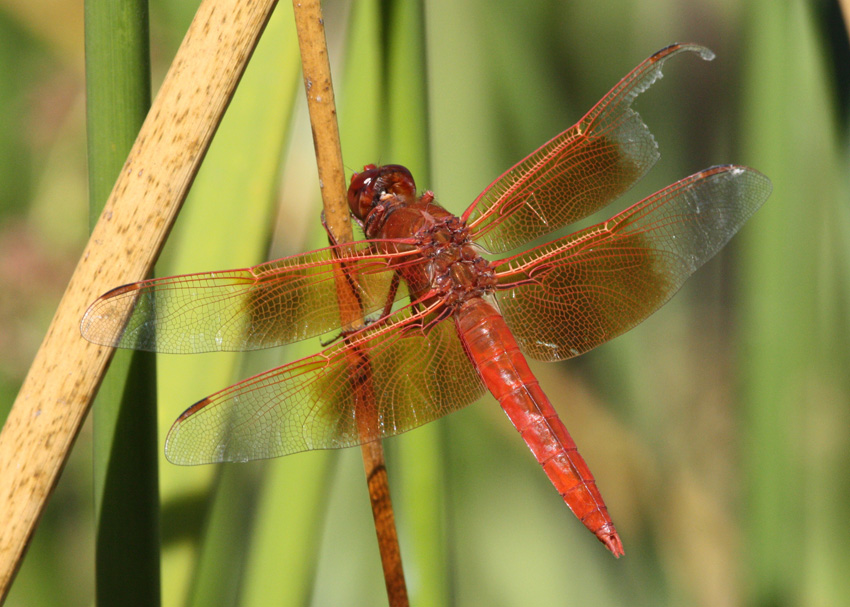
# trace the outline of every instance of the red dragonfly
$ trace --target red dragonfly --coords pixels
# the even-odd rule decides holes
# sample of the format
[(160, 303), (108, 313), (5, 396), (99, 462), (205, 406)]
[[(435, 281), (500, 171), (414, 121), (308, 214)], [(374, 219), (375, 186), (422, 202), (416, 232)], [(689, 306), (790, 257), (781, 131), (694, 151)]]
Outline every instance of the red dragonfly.
[[(367, 239), (268, 262), (251, 268), (154, 279), (115, 288), (94, 302), (81, 321), (82, 336), (98, 344), (168, 353), (251, 350), (272, 347), (338, 330), (345, 318), (367, 317), (367, 323), (318, 353), (244, 380), (194, 404), (177, 419), (166, 439), (166, 455), (172, 463), (191, 464), (270, 458), (307, 450), (346, 447), (403, 433), (468, 405), (491, 391), (569, 507), (615, 556), (623, 555), (623, 546), (589, 468), (524, 358), (555, 361), (577, 356), (631, 329), (666, 302), (695, 270), (715, 254), (767, 199), (772, 187), (766, 176), (744, 166), (717, 166), (692, 175), (643, 200), (609, 220), (523, 252), (493, 261), (482, 257), (482, 250), (500, 254), (580, 219), (609, 204), (642, 177), (659, 157), (654, 139), (630, 104), (660, 76), (664, 61), (687, 50), (709, 60), (714, 56), (707, 48), (686, 44), (669, 46), (648, 58), (616, 85), (585, 117), (498, 177), (459, 218), (436, 203), (430, 190), (417, 196), (413, 178), (404, 166), (368, 166), (352, 176), (347, 201)], [(347, 304), (336, 295), (340, 277), (356, 295)], [(367, 415), (375, 422), (366, 428), (357, 418)]]

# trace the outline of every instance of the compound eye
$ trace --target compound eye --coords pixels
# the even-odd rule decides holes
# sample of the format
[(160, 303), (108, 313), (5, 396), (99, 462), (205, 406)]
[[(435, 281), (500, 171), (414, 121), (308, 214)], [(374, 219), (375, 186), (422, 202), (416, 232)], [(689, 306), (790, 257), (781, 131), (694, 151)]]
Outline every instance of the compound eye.
[(373, 164), (365, 165), (362, 172), (353, 174), (351, 179), (347, 197), (351, 212), (360, 220), (364, 220), (366, 216), (371, 209), (374, 195), (374, 189), (379, 173), (379, 169)]
[(385, 165), (379, 169), (382, 179), (385, 184), (385, 189), (394, 195), (409, 202), (415, 200), (415, 183), (411, 173), (407, 168), (401, 165)]

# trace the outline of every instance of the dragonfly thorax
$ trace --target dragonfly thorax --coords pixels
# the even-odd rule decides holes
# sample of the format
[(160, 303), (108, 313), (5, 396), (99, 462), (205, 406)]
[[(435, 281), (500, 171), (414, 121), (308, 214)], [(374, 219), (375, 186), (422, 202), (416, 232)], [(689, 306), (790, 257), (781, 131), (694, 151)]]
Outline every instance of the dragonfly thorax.
[(468, 229), (460, 219), (454, 216), (450, 216), (435, 221), (417, 233), (417, 244), (423, 256), (427, 259), (426, 272), (431, 291), (448, 305), (455, 306), (471, 298), (480, 296), (493, 290), (496, 283), (494, 270), (490, 262), (483, 258), (469, 238)]

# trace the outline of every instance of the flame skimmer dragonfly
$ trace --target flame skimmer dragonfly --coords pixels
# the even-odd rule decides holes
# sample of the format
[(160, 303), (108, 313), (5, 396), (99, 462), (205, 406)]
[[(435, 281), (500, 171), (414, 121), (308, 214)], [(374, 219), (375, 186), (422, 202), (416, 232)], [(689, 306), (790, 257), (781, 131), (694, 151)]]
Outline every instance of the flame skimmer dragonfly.
[[(403, 166), (368, 166), (352, 176), (348, 195), (351, 211), (369, 240), (339, 245), (242, 269), (154, 279), (115, 288), (94, 302), (81, 321), (82, 336), (98, 344), (168, 353), (251, 350), (276, 346), (338, 330), (345, 318), (369, 316), (369, 323), (315, 354), (242, 381), (194, 404), (178, 418), (166, 438), (166, 455), (172, 463), (191, 464), (271, 458), (305, 450), (347, 447), (401, 433), (467, 406), (489, 391), (495, 396), (560, 494), (578, 518), (616, 556), (623, 554), (622, 544), (590, 470), (531, 371), (524, 357), (553, 362), (579, 355), (634, 327), (667, 301), (699, 266), (711, 258), (764, 202), (772, 189), (768, 178), (744, 166), (718, 166), (696, 173), (646, 198), (611, 219), (521, 253), (489, 262), (480, 252), (503, 253), (597, 211), (629, 189), (659, 158), (654, 139), (630, 104), (660, 76), (664, 61), (687, 50), (711, 60), (711, 51), (697, 45), (672, 45), (652, 55), (618, 83), (585, 117), (498, 177), (459, 218), (440, 207), (429, 190), (417, 197), (413, 177)], [(347, 303), (336, 295), (340, 277), (356, 296)], [(358, 410), (375, 420), (369, 428), (358, 423)]]

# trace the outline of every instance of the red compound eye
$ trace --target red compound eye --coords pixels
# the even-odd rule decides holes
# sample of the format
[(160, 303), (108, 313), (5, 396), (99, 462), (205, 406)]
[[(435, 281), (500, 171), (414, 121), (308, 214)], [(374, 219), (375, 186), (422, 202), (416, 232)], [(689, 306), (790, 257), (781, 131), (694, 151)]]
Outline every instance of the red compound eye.
[(363, 171), (352, 175), (348, 192), (348, 201), (351, 212), (358, 218), (363, 220), (368, 213), (372, 206), (375, 182), (376, 182), (379, 170), (375, 165), (372, 164), (364, 166)]
[(352, 213), (360, 220), (364, 220), (374, 206), (384, 193), (390, 193), (400, 198), (409, 199), (415, 195), (415, 183), (409, 170), (401, 165), (386, 165), (379, 167), (371, 164), (364, 166), (363, 172), (352, 174), (348, 194), (348, 202)]

